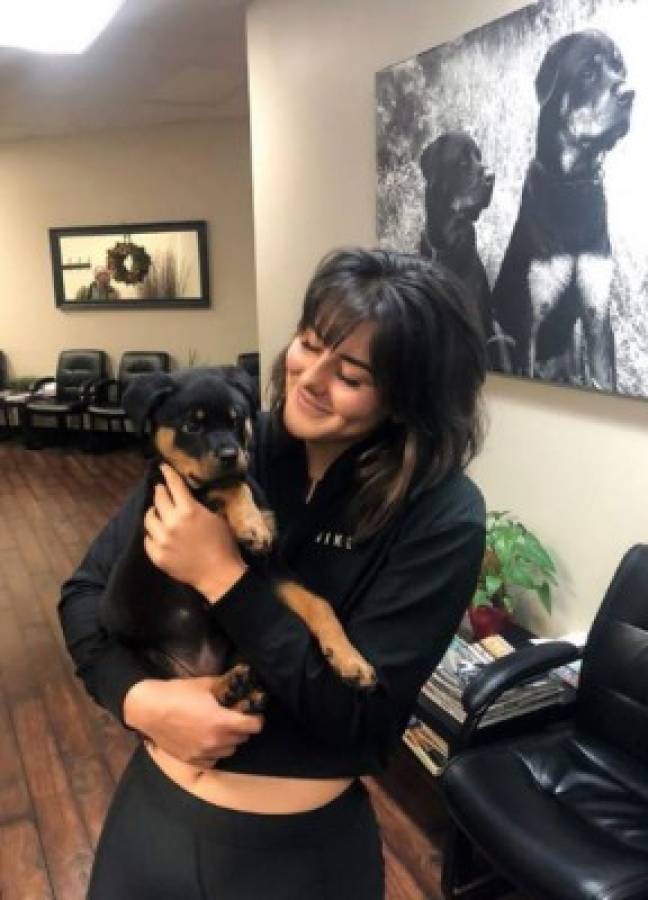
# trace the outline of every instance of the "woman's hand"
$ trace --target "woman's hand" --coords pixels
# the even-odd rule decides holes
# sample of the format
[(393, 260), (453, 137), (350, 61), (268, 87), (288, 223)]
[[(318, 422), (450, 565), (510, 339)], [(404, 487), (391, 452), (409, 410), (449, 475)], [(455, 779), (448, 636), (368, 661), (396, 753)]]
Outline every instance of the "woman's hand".
[(231, 756), (242, 743), (261, 731), (264, 721), (262, 716), (243, 713), (221, 706), (212, 694), (213, 679), (208, 676), (182, 679), (162, 680), (148, 679), (137, 683), (126, 694), (123, 707), (124, 720), (128, 726), (140, 732), (152, 740), (155, 745), (180, 760), (199, 766), (210, 766), (220, 759)]
[(145, 513), (144, 524), (146, 534), (144, 545), (150, 560), (168, 575), (193, 587), (214, 603), (221, 598), (245, 572), (246, 568), (229, 527), (224, 517), (212, 512), (193, 498), (181, 477), (169, 465), (161, 464), (161, 470), (166, 483), (155, 486), (154, 505)]

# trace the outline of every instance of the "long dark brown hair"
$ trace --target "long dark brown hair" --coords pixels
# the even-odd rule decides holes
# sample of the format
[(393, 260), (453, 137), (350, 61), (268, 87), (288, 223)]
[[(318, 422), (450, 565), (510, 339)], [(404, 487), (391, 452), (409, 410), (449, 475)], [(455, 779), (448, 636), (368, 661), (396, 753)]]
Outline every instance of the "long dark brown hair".
[[(358, 485), (349, 511), (356, 539), (361, 540), (373, 534), (389, 521), (415, 483), (428, 487), (439, 482), (453, 470), (464, 468), (479, 450), (482, 434), (479, 397), (487, 359), (475, 302), (451, 273), (429, 260), (414, 255), (385, 251), (350, 248), (334, 251), (321, 261), (306, 291), (297, 334), (312, 328), (325, 345), (334, 347), (342, 342), (360, 322), (371, 321), (377, 325), (369, 354), (373, 377), (387, 413), (387, 422), (375, 431), (375, 441), (360, 456), (357, 469)], [(280, 417), (285, 397), (285, 349), (274, 363), (271, 380), (271, 411)]]

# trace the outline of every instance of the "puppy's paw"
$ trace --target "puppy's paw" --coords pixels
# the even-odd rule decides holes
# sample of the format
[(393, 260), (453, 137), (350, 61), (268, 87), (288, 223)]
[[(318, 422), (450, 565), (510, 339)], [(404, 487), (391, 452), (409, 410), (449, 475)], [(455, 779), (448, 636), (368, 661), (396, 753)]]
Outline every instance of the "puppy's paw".
[(353, 650), (344, 653), (337, 651), (329, 645), (322, 645), (322, 651), (331, 666), (345, 682), (359, 689), (369, 691), (375, 689), (377, 682), (377, 677), (374, 669), (357, 651)]
[(237, 703), (234, 708), (242, 712), (250, 714), (260, 714), (264, 712), (267, 704), (267, 697), (265, 692), (261, 688), (256, 688), (251, 691), (249, 695)]
[(239, 523), (237, 529), (237, 537), (243, 545), (253, 552), (260, 553), (268, 553), (274, 541), (274, 518), (270, 512), (258, 512), (258, 514), (249, 516)]
[(253, 675), (249, 666), (245, 664), (238, 664), (221, 676), (214, 679), (215, 684), (213, 690), (214, 695), (221, 705), (229, 708), (233, 707), (240, 701), (247, 697), (256, 687)]

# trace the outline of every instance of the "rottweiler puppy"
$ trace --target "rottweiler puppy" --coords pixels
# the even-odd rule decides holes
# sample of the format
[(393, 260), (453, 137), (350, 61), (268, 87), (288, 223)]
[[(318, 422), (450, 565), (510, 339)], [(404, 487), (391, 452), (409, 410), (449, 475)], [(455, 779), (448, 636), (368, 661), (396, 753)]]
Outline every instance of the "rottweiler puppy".
[(425, 228), (421, 234), (420, 255), (437, 260), (456, 274), (465, 284), (477, 303), (485, 337), (492, 338), (493, 324), (491, 293), (485, 270), (476, 248), (475, 222), (491, 202), (495, 176), (483, 166), (481, 150), (472, 137), (462, 132), (445, 132), (427, 145), (420, 157), (420, 168), (426, 183), (425, 194)]
[[(259, 492), (248, 477), (248, 449), (252, 431), (251, 420), (256, 404), (256, 385), (244, 370), (232, 366), (139, 375), (129, 387), (123, 398), (125, 412), (141, 432), (150, 421), (152, 439), (159, 458), (151, 462), (145, 496), (133, 536), (113, 569), (102, 601), (101, 614), (103, 626), (137, 651), (160, 677), (216, 676), (214, 694), (221, 704), (245, 711), (259, 711), (265, 699), (247, 665), (237, 661), (236, 651), (224, 634), (214, 626), (207, 601), (189, 586), (176, 582), (151, 563), (144, 549), (144, 513), (152, 504), (156, 484), (164, 482), (158, 465), (162, 459), (174, 467), (197, 499), (226, 518), (235, 537), (251, 554), (268, 553), (273, 541), (273, 516), (258, 505)], [(289, 580), (277, 580), (273, 586), (279, 598), (302, 618), (320, 644), (323, 653), (341, 677), (359, 688), (368, 689), (375, 685), (375, 672), (349, 642), (329, 603)]]
[(578, 383), (610, 391), (615, 387), (614, 337), (610, 322), (610, 290), (613, 272), (602, 169), (605, 156), (628, 131), (635, 92), (627, 88), (625, 63), (617, 45), (601, 31), (588, 30), (563, 36), (548, 49), (534, 83), (540, 109), (537, 128), (536, 153), (526, 175), (519, 212), (493, 292), (494, 315), (513, 340), (512, 370), (517, 374)]

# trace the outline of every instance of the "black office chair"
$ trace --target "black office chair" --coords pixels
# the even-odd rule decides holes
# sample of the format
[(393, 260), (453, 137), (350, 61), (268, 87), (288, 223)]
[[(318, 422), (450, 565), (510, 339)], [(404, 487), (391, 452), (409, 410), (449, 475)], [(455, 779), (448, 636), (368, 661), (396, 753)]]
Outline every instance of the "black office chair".
[[(85, 392), (91, 382), (105, 378), (107, 374), (107, 356), (103, 350), (78, 349), (61, 351), (57, 364), (56, 375), (38, 379), (31, 387), (31, 396), (25, 401), (23, 424), (26, 446), (37, 450), (41, 445), (41, 439), (46, 432), (52, 433), (52, 429), (39, 426), (37, 422), (45, 417), (49, 420), (54, 419), (57, 437), (65, 438), (70, 434), (69, 422), (72, 417), (78, 420), (79, 426), (77, 430), (81, 433), (82, 417), (85, 406)], [(44, 390), (53, 384), (54, 389), (52, 394), (43, 394)]]
[(256, 389), (257, 408), (260, 404), (260, 377), (259, 352), (245, 352), (238, 354), (236, 361), (236, 365), (242, 368), (251, 375), (255, 383)]
[[(643, 900), (648, 897), (648, 545), (637, 545), (626, 553), (607, 591), (584, 648), (581, 679), (570, 724), (517, 739), (463, 751), (450, 761), (440, 782), (450, 813), (459, 829), (451, 837), (444, 868), (443, 887), (446, 898), (471, 896), (466, 889), (474, 874), (469, 868), (475, 847), (492, 868), (526, 897), (548, 900)], [(525, 649), (493, 664), (464, 693), (463, 704), (476, 721), (502, 691), (539, 670), (576, 658), (576, 648), (561, 641)]]
[[(86, 391), (87, 402), (86, 411), (88, 420), (90, 443), (91, 448), (95, 446), (96, 439), (100, 433), (104, 435), (116, 433), (126, 434), (127, 415), (122, 405), (122, 395), (133, 379), (143, 374), (169, 370), (170, 364), (169, 354), (164, 351), (127, 351), (122, 354), (116, 379), (105, 379), (92, 383)], [(96, 427), (99, 422), (105, 423), (105, 430), (100, 432)]]

